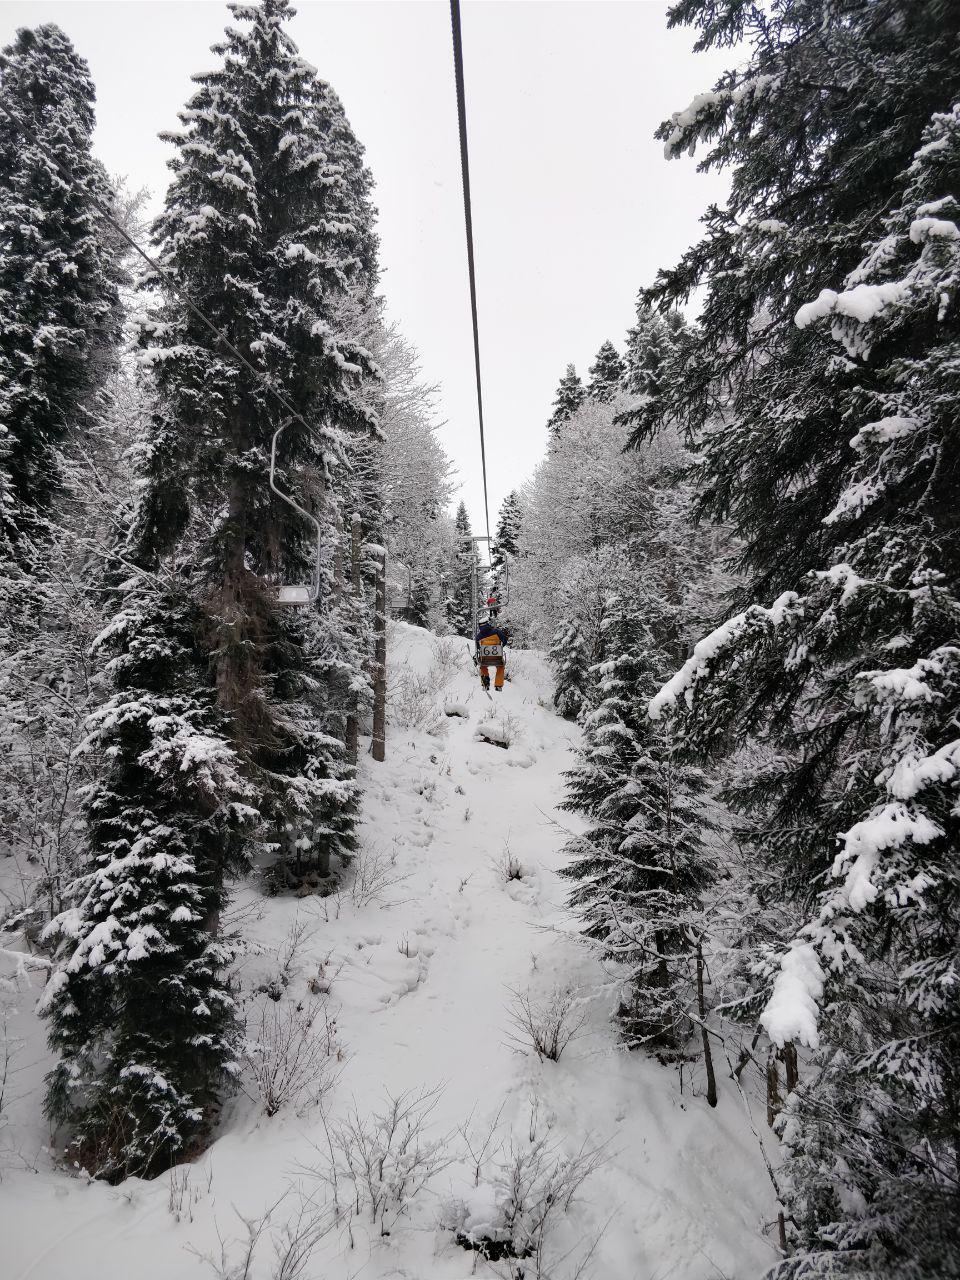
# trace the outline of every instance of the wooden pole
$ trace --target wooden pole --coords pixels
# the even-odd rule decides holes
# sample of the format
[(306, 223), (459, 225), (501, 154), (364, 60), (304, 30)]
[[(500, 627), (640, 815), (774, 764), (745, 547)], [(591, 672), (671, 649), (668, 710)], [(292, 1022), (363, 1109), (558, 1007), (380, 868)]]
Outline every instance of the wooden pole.
[(386, 700), (387, 678), (386, 666), (387, 654), (386, 579), (387, 554), (384, 546), (377, 572), (374, 625), (375, 651), (373, 726), (371, 753), (375, 761), (381, 762), (385, 760)]

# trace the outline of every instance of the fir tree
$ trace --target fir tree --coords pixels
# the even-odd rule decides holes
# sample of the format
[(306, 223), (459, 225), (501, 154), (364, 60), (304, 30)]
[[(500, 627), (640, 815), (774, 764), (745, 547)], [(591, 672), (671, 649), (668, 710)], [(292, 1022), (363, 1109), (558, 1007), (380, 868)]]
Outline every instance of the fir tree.
[(555, 684), (553, 698), (554, 706), (562, 717), (575, 721), (579, 718), (587, 702), (587, 688), (591, 664), (587, 644), (578, 619), (574, 617), (559, 626), (549, 653), (549, 659), (554, 671)]
[[(447, 605), (447, 622), (455, 634), (472, 637), (474, 610), (481, 605), (480, 595), (482, 588), (478, 569), (480, 561), (476, 546), (472, 539), (472, 527), (465, 503), (461, 501), (457, 509), (454, 524), (455, 540), (452, 567), (452, 580)], [(476, 583), (476, 599), (474, 592), (474, 583)]]
[(54, 920), (47, 935), (61, 944), (62, 962), (46, 987), (41, 1007), (51, 1020), (50, 1043), (61, 1059), (48, 1078), (46, 1113), (55, 1124), (70, 1124), (70, 1155), (96, 1176), (117, 1180), (129, 1174), (160, 1172), (207, 1135), (219, 1096), (237, 1071), (236, 1010), (223, 973), (233, 950), (213, 926), (224, 904), (224, 870), (232, 860), (241, 865), (255, 796), (227, 739), (228, 724), (207, 676), (207, 656), (197, 650), (195, 635), (207, 625), (200, 607), (174, 580), (143, 577), (125, 593), (124, 606), (99, 644), (112, 656), (113, 694), (90, 718), (91, 745), (109, 765), (85, 795), (89, 853), (73, 892), (75, 905)]
[(675, 310), (660, 314), (644, 303), (642, 299), (638, 303), (636, 324), (628, 331), (625, 366), (622, 387), (629, 400), (628, 406), (619, 413), (617, 422), (628, 427), (628, 446), (641, 447), (650, 434), (650, 429), (660, 430), (669, 419), (668, 396), (683, 383), (687, 331), (682, 319)]
[(551, 440), (555, 440), (559, 434), (561, 426), (570, 418), (583, 403), (586, 396), (586, 392), (573, 364), (568, 364), (565, 374), (560, 381), (553, 405), (553, 411), (547, 425)]
[[(715, 137), (713, 161), (736, 164), (731, 210), (711, 212), (709, 236), (658, 289), (662, 298), (679, 296), (701, 280), (711, 292), (689, 365), (690, 381), (667, 399), (694, 424), (733, 389), (733, 412), (707, 439), (704, 494), (709, 509), (731, 513), (746, 541), (755, 602), (709, 637), (651, 705), (656, 715), (671, 707), (678, 731), (703, 755), (751, 737), (766, 744), (765, 767), (737, 781), (730, 797), (747, 820), (756, 860), (782, 884), (803, 927), (758, 958), (764, 1027), (775, 1044), (805, 1043), (814, 1055), (783, 1116), (789, 1256), (775, 1270), (782, 1278), (879, 1274), (887, 1280), (957, 1272), (960, 1118), (958, 1012), (951, 973), (960, 932), (956, 869), (958, 559), (956, 450), (949, 443), (957, 402), (955, 305), (958, 149), (956, 44), (960, 15), (939, 5), (826, 5), (788, 4), (776, 39), (758, 42), (753, 66), (725, 80), (709, 103), (664, 127), (671, 149)], [(674, 13), (704, 26), (704, 45), (723, 38), (716, 6), (689, 3)], [(725, 21), (763, 24), (729, 4)], [(794, 154), (790, 167), (776, 166), (772, 149)]]
[(514, 490), (510, 492), (504, 500), (499, 513), (494, 540), (491, 549), (492, 593), (498, 597), (502, 598), (504, 580), (509, 574), (508, 557), (515, 561), (519, 554), (522, 523), (522, 510), (518, 493)]
[[(651, 597), (644, 605), (622, 598), (610, 600), (603, 627), (603, 654), (596, 670), (597, 705), (584, 719), (585, 742), (579, 767), (570, 773), (565, 807), (586, 815), (591, 825), (567, 847), (572, 860), (563, 872), (576, 882), (570, 901), (581, 917), (585, 934), (599, 943), (605, 955), (625, 968), (625, 995), (619, 1014), (627, 1044), (647, 1046), (663, 1055), (683, 1055), (690, 1030), (691, 993), (696, 991), (703, 893), (712, 876), (702, 839), (706, 821), (700, 795), (704, 784), (698, 771), (675, 760), (668, 738), (648, 721), (644, 707), (665, 661), (652, 624), (659, 609)], [(708, 1072), (713, 1075), (708, 1044), (703, 1040)]]
[[(107, 777), (88, 796), (89, 849), (75, 892), (76, 905), (53, 924), (62, 947), (46, 1005), (62, 1063), (51, 1078), (47, 1104), (52, 1117), (72, 1124), (83, 1163), (105, 1174), (156, 1171), (203, 1137), (231, 1071), (235, 1016), (222, 973), (230, 952), (218, 929), (226, 877), (269, 840), (306, 832), (320, 861), (351, 851), (358, 791), (344, 749), (345, 725), (361, 675), (351, 593), (342, 591), (340, 466), (377, 422), (362, 381), (373, 374), (366, 350), (337, 327), (370, 285), (363, 262), (372, 242), (359, 149), (348, 164), (349, 136), (339, 103), (299, 56), (282, 26), (290, 11), (285, 0), (267, 0), (260, 6), (231, 5), (241, 28), (226, 31), (221, 70), (200, 77), (175, 142), (174, 179), (154, 232), (164, 269), (278, 388), (313, 431), (290, 419), (262, 383), (230, 356), (178, 296), (170, 293), (144, 324), (141, 340), (155, 386), (155, 408), (144, 448), (144, 482), (125, 557), (139, 572), (126, 576), (116, 617), (107, 631), (114, 693), (90, 731), (110, 763)], [(310, 529), (274, 501), (267, 482), (271, 438), (282, 424), (282, 483), (307, 506), (326, 498), (319, 608), (279, 608), (273, 582), (310, 579)]]
[(94, 89), (86, 64), (59, 28), (49, 23), (34, 30), (20, 29), (14, 42), (0, 53), (0, 242), (4, 246), (0, 266), (0, 523), (4, 537), (14, 542), (35, 531), (52, 506), (62, 482), (60, 447), (91, 429), (117, 340), (118, 301), (113, 260), (92, 201), (110, 205), (113, 196), (101, 166), (93, 159)]
[(706, 145), (701, 167), (733, 170), (731, 194), (725, 205), (707, 210), (703, 238), (641, 298), (643, 304), (671, 310), (702, 289), (701, 320), (685, 353), (682, 378), (673, 382), (662, 413), (690, 430), (703, 461), (702, 505), (715, 519), (735, 525), (751, 597), (767, 599), (796, 586), (808, 569), (829, 557), (834, 535), (824, 523), (840, 487), (850, 433), (841, 408), (848, 374), (841, 360), (831, 362), (822, 336), (798, 330), (792, 320), (799, 307), (855, 269), (880, 217), (896, 204), (920, 134), (938, 103), (945, 110), (960, 93), (960, 68), (955, 55), (960, 11), (937, 0), (920, 0), (905, 13), (901, 0), (880, 0), (866, 7), (857, 0), (779, 0), (773, 29), (759, 9), (745, 8), (739, 0), (681, 0), (670, 9), (670, 23), (699, 29), (698, 48), (720, 48), (741, 40), (753, 56), (658, 130), (670, 158)]
[(589, 370), (590, 380), (587, 386), (587, 393), (591, 398), (603, 402), (609, 401), (619, 392), (621, 381), (625, 372), (625, 364), (611, 341), (607, 340), (600, 347), (594, 363)]

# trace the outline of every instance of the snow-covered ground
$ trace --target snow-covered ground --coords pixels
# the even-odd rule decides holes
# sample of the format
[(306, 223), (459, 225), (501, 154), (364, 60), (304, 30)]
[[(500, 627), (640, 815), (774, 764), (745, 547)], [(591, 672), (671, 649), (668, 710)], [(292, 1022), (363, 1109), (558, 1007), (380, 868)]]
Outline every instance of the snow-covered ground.
[[(549, 1215), (542, 1258), (514, 1264), (514, 1274), (568, 1280), (590, 1253), (584, 1274), (608, 1280), (744, 1280), (760, 1276), (774, 1258), (769, 1227), (776, 1210), (756, 1136), (720, 1059), (720, 1103), (713, 1111), (702, 1098), (702, 1079), (620, 1051), (609, 1018), (612, 996), (598, 961), (573, 940), (559, 868), (564, 834), (576, 820), (555, 810), (578, 731), (552, 713), (548, 672), (538, 654), (517, 653), (506, 690), (491, 703), (477, 685), (465, 641), (445, 640), (399, 623), (391, 632), (392, 721), (386, 764), (364, 763), (365, 808), (358, 886), (334, 897), (266, 898), (252, 885), (239, 892), (234, 910), (250, 943), (241, 976), (250, 1019), (296, 1011), (335, 1018), (336, 1053), (326, 1069), (333, 1082), (320, 1107), (308, 1097), (268, 1118), (251, 1082), (225, 1109), (217, 1139), (201, 1158), (154, 1181), (103, 1186), (54, 1166), (42, 1147), (48, 1139), (39, 1111), (47, 1051), (26, 990), (8, 1031), (18, 1040), (0, 1132), (0, 1275), (9, 1280), (159, 1280), (217, 1274), (254, 1280), (462, 1279), (472, 1274), (511, 1274), (507, 1260), (493, 1264), (455, 1243), (456, 1229), (479, 1232), (502, 1219), (508, 1164), (528, 1175), (539, 1156), (532, 1200), (556, 1162), (581, 1152), (599, 1164), (568, 1206)], [(385, 1236), (357, 1200), (340, 1158), (339, 1219), (333, 1214), (327, 1143), (353, 1113), (369, 1137), (389, 1095), (415, 1102), (423, 1090), (436, 1092), (418, 1108), (427, 1113), (418, 1158), (442, 1165), (397, 1215), (388, 1207)], [(558, 990), (573, 992), (572, 1018), (585, 1022), (558, 1062), (539, 1060), (511, 1025), (516, 991), (540, 1004)], [(299, 1226), (316, 1226), (300, 1271), (287, 1247)], [(476, 1150), (499, 1115), (479, 1176), (466, 1153), (462, 1127)], [(510, 740), (507, 749), (477, 738), (485, 720)], [(415, 1142), (399, 1165), (416, 1188)], [(256, 990), (274, 984), (288, 961), (278, 1003)], [(247, 1271), (247, 1221), (261, 1230)], [(519, 878), (507, 879), (507, 860), (518, 863)]]

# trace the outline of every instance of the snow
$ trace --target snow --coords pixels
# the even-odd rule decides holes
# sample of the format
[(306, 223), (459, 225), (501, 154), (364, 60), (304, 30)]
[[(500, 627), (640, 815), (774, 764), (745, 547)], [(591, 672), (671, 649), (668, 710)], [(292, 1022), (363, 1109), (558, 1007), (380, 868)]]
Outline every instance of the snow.
[(851, 484), (841, 493), (834, 508), (823, 519), (823, 524), (828, 526), (842, 519), (859, 516), (865, 508), (877, 500), (885, 490), (885, 486), (879, 479), (871, 477)]
[(930, 784), (937, 782), (946, 783), (952, 781), (960, 772), (960, 738), (946, 744), (930, 755), (919, 757), (913, 754), (906, 755), (897, 762), (887, 782), (887, 789), (892, 796), (902, 800), (911, 799)]
[(911, 435), (920, 425), (917, 419), (899, 415), (891, 415), (864, 425), (850, 441), (851, 448), (861, 453), (868, 444), (885, 443)]
[(913, 812), (903, 802), (893, 801), (883, 806), (868, 818), (857, 823), (841, 836), (843, 847), (835, 860), (831, 874), (843, 880), (842, 895), (850, 911), (859, 912), (876, 900), (880, 890), (873, 877), (881, 863), (881, 854), (910, 840), (919, 845), (929, 843), (943, 834), (942, 829), (924, 814)]
[(931, 238), (935, 239), (956, 240), (960, 237), (960, 233), (955, 222), (927, 216), (915, 218), (911, 224), (909, 233), (911, 241), (919, 244)]
[(848, 563), (842, 562), (832, 566), (828, 569), (815, 571), (814, 577), (838, 585), (843, 584), (840, 599), (841, 604), (848, 603), (866, 582)]
[(887, 308), (899, 304), (904, 298), (907, 286), (903, 282), (895, 281), (878, 284), (861, 283), (839, 293), (829, 288), (823, 289), (815, 301), (800, 306), (795, 317), (795, 324), (802, 329), (819, 319), (836, 314), (866, 323), (872, 320)]
[(781, 1047), (789, 1041), (795, 1041), (814, 1049), (819, 1043), (817, 1026), (818, 1004), (823, 992), (824, 974), (815, 949), (811, 943), (798, 941), (780, 958), (779, 970), (774, 980), (772, 995), (760, 1017), (760, 1022), (773, 1042)]
[[(319, 1241), (303, 1280), (464, 1280), (472, 1274), (492, 1274), (439, 1223), (454, 1202), (464, 1228), (479, 1233), (500, 1215), (501, 1183), (489, 1168), (477, 1179), (456, 1132), (464, 1124), (480, 1133), (499, 1116), (494, 1147), (528, 1151), (531, 1130), (568, 1155), (589, 1144), (606, 1144), (602, 1164), (555, 1226), (554, 1258), (572, 1248), (571, 1261), (550, 1271), (552, 1280), (568, 1280), (584, 1250), (600, 1235), (587, 1275), (606, 1280), (756, 1279), (777, 1257), (763, 1225), (776, 1220), (775, 1201), (756, 1139), (735, 1088), (719, 1068), (720, 1105), (707, 1107), (700, 1067), (676, 1071), (620, 1049), (609, 1017), (617, 996), (596, 959), (573, 936), (560, 850), (577, 820), (556, 810), (579, 730), (553, 713), (547, 665), (533, 652), (510, 653), (508, 683), (492, 713), (462, 640), (437, 641), (416, 627), (390, 625), (391, 686), (400, 689), (405, 672), (437, 686), (433, 731), (391, 721), (385, 764), (361, 757), (365, 799), (358, 881), (380, 869), (381, 888), (366, 899), (349, 880), (335, 896), (265, 897), (252, 878), (236, 891), (228, 917), (241, 923), (249, 947), (238, 976), (247, 1008), (258, 1009), (256, 989), (278, 972), (277, 956), (296, 924), (306, 925), (284, 1000), (327, 1002), (343, 1057), (324, 1105), (330, 1124), (382, 1110), (386, 1093), (439, 1089), (427, 1136), (454, 1156), (382, 1239), (360, 1215), (348, 1230), (337, 1227)], [(321, 1196), (323, 1186), (304, 1171), (322, 1165), (326, 1139), (321, 1113), (314, 1103), (268, 1117), (250, 1087), (227, 1103), (213, 1145), (194, 1161), (150, 1182), (132, 1178), (114, 1188), (76, 1176), (52, 1162), (40, 1109), (43, 1075), (51, 1064), (31, 999), (43, 991), (43, 973), (25, 973), (11, 1031), (21, 1045), (13, 1100), (0, 1125), (0, 1227), (4, 1275), (16, 1280), (194, 1279), (214, 1274), (199, 1253), (238, 1260), (246, 1231), (240, 1217), (256, 1220), (271, 1212), (248, 1280), (273, 1280), (276, 1245), (299, 1212), (301, 1192)], [(588, 1021), (558, 1063), (544, 1062), (508, 1043), (510, 988), (545, 995), (559, 987), (575, 992)], [(506, 752), (474, 739), (475, 724), (508, 724), (513, 745)], [(508, 846), (523, 868), (523, 878), (506, 881), (495, 862)], [(761, 1080), (742, 1077), (762, 1130)], [(784, 970), (811, 983), (812, 965), (800, 972), (796, 958)], [(471, 718), (442, 714), (455, 705)], [(763, 1131), (774, 1162), (777, 1142)]]

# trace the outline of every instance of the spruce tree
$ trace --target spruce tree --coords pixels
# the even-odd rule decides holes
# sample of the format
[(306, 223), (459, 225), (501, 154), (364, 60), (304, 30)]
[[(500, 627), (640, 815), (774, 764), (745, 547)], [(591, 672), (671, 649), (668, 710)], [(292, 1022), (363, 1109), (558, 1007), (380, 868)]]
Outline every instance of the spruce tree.
[(502, 503), (498, 518), (494, 539), (491, 549), (492, 591), (498, 598), (502, 598), (504, 580), (509, 574), (508, 556), (511, 560), (516, 560), (520, 553), (520, 539), (522, 523), (522, 510), (518, 493), (514, 490), (509, 493)]
[(46, 935), (58, 944), (59, 965), (44, 991), (41, 1009), (51, 1021), (50, 1042), (60, 1059), (48, 1078), (46, 1110), (53, 1124), (70, 1126), (68, 1155), (94, 1175), (112, 1180), (161, 1171), (207, 1137), (221, 1092), (238, 1071), (237, 1010), (223, 972), (234, 951), (215, 926), (225, 902), (224, 871), (244, 865), (257, 799), (227, 738), (229, 727), (207, 672), (208, 656), (196, 646), (196, 634), (209, 626), (202, 607), (175, 578), (138, 574), (99, 649), (111, 662), (113, 693), (88, 723), (92, 746), (109, 764), (86, 794), (87, 852), (70, 909), (54, 919)]
[(589, 370), (590, 380), (587, 386), (587, 394), (596, 401), (607, 402), (619, 393), (621, 381), (625, 372), (625, 364), (611, 341), (605, 340), (598, 352), (594, 363)]
[[(480, 561), (476, 546), (472, 539), (472, 527), (465, 503), (461, 501), (457, 509), (454, 522), (454, 532), (455, 540), (451, 570), (452, 579), (447, 602), (447, 622), (456, 635), (472, 636), (474, 610), (481, 605), (482, 586), (478, 569)], [(476, 598), (473, 590), (476, 581)]]
[(556, 633), (548, 656), (554, 671), (555, 680), (553, 702), (559, 714), (566, 719), (575, 721), (579, 718), (587, 703), (587, 689), (591, 664), (587, 644), (578, 618), (574, 617), (560, 625)]
[(586, 396), (586, 392), (572, 362), (567, 366), (564, 376), (561, 378), (553, 405), (553, 411), (547, 425), (551, 441), (556, 439), (563, 423), (567, 421), (583, 403)]
[(687, 330), (679, 314), (672, 310), (661, 315), (641, 299), (638, 303), (636, 324), (628, 331), (625, 364), (622, 386), (628, 398), (628, 406), (618, 414), (616, 421), (628, 428), (628, 446), (641, 448), (653, 430), (660, 430), (670, 418), (670, 398), (683, 384)]
[(959, 13), (935, 2), (904, 7), (884, 0), (871, 6), (782, 3), (776, 28), (738, 4), (685, 3), (673, 17), (701, 25), (703, 46), (758, 35), (752, 65), (723, 79), (715, 93), (662, 129), (671, 151), (713, 139), (710, 162), (735, 166), (731, 205), (708, 215), (708, 237), (659, 283), (650, 300), (674, 301), (704, 283), (709, 297), (686, 363), (687, 380), (668, 393), (666, 410), (695, 429), (728, 400), (725, 425), (708, 433), (704, 446), (703, 504), (736, 523), (752, 578), (748, 607), (707, 638), (652, 704), (701, 755), (751, 738), (764, 746), (764, 767), (736, 781), (731, 795), (765, 876), (773, 869), (803, 927), (756, 959), (764, 1026), (774, 1045), (806, 1044), (812, 1054), (780, 1127), (788, 1158), (782, 1176), (790, 1255), (774, 1271), (779, 1277), (882, 1275), (886, 1280), (957, 1273), (960, 1118), (958, 1012), (951, 974), (960, 933), (956, 869), (958, 560), (956, 450), (949, 445), (956, 408), (957, 134)]
[(60, 449), (95, 426), (98, 402), (117, 341), (118, 298), (112, 253), (92, 201), (110, 205), (113, 197), (103, 169), (92, 155), (95, 92), (86, 64), (57, 25), (46, 24), (34, 30), (22, 29), (0, 55), (0, 282), (0, 535), (14, 544), (36, 535), (62, 484)]
[(796, 585), (807, 570), (829, 556), (834, 534), (823, 522), (832, 509), (846, 463), (849, 429), (840, 406), (848, 380), (843, 361), (832, 361), (822, 335), (796, 329), (796, 309), (852, 272), (875, 231), (876, 220), (896, 204), (920, 134), (934, 109), (947, 109), (960, 92), (960, 69), (956, 56), (960, 11), (937, 0), (920, 0), (906, 9), (900, 0), (777, 0), (774, 20), (737, 0), (681, 0), (670, 8), (670, 25), (697, 28), (699, 49), (722, 48), (740, 41), (752, 56), (662, 125), (658, 133), (670, 158), (706, 146), (700, 168), (732, 170), (731, 194), (724, 206), (706, 211), (703, 238), (641, 295), (642, 304), (671, 309), (703, 291), (701, 319), (663, 412), (691, 431), (703, 460), (702, 505), (713, 518), (733, 524), (742, 543), (741, 559), (753, 597), (768, 599)]
[[(53, 924), (62, 946), (46, 1004), (61, 1063), (50, 1079), (48, 1113), (72, 1126), (82, 1163), (105, 1176), (156, 1172), (204, 1138), (232, 1073), (236, 1015), (223, 974), (230, 950), (218, 927), (228, 874), (289, 831), (308, 834), (320, 860), (351, 851), (358, 790), (343, 745), (360, 658), (347, 616), (353, 594), (342, 589), (340, 473), (361, 438), (377, 429), (363, 380), (373, 376), (369, 358), (355, 338), (342, 332), (348, 297), (361, 298), (369, 285), (370, 216), (362, 167), (338, 101), (299, 55), (282, 26), (291, 12), (285, 0), (267, 0), (260, 6), (231, 5), (237, 23), (216, 48), (224, 65), (202, 77), (182, 117), (172, 184), (154, 234), (162, 266), (292, 405), (299, 418), (288, 415), (264, 385), (228, 352), (158, 274), (149, 279), (161, 296), (142, 329), (143, 358), (153, 374), (155, 407), (145, 443), (142, 494), (127, 544), (116, 617), (104, 634), (114, 694), (90, 725), (92, 738), (109, 769), (87, 800), (89, 845), (73, 908)], [(294, 610), (278, 605), (274, 583), (309, 580), (313, 549), (309, 525), (276, 501), (267, 486), (272, 433), (282, 424), (281, 482), (304, 506), (324, 507), (320, 605)]]
[[(657, 639), (659, 607), (652, 596), (642, 602), (622, 596), (609, 601), (603, 628), (603, 653), (596, 669), (596, 707), (584, 717), (584, 745), (579, 766), (570, 773), (565, 808), (585, 814), (590, 824), (567, 848), (571, 861), (562, 873), (576, 882), (569, 899), (581, 918), (585, 934), (600, 944), (603, 954), (622, 967), (625, 993), (619, 1013), (624, 1039), (630, 1047), (646, 1046), (663, 1057), (684, 1056), (691, 1027), (688, 1015), (696, 988), (703, 892), (713, 876), (701, 835), (707, 825), (701, 795), (705, 784), (698, 770), (675, 760), (668, 737), (646, 716), (646, 702), (664, 668), (664, 652)], [(708, 1075), (713, 1076), (708, 1044), (704, 1041)]]

